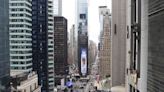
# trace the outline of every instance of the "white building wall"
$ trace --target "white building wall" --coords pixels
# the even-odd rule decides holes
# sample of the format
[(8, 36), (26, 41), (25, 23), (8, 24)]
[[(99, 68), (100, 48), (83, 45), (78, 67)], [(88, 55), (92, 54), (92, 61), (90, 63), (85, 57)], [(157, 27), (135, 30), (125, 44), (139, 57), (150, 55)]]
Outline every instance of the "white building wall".
[[(130, 69), (130, 53), (129, 55), (130, 49), (130, 39), (126, 39), (126, 70), (129, 69)], [(127, 2), (126, 9), (127, 9), (126, 14), (126, 21), (128, 27), (129, 25), (130, 26), (131, 22), (131, 11), (130, 13), (131, 9), (131, 2), (132, 1), (128, 0), (127, 0), (126, 4)], [(125, 84), (126, 88), (126, 92), (129, 92), (129, 88), (130, 90), (129, 85), (129, 74), (131, 73), (127, 72), (126, 75), (125, 79), (126, 77)], [(130, 32), (128, 33), (130, 34), (131, 27), (130, 27), (129, 27), (129, 31), (126, 33)], [(129, 38), (131, 38), (131, 34), (130, 36), (129, 34)]]
[[(55, 89), (54, 88), (54, 38), (53, 40), (54, 36), (54, 21), (48, 21), (48, 78), (49, 90)], [(48, 0), (48, 8), (49, 6), (48, 11), (48, 19), (54, 20), (53, 13), (53, 0)], [(52, 92), (51, 90), (50, 92)]]
[[(147, 73), (148, 57), (148, 0), (141, 0), (141, 50), (140, 57), (141, 55), (140, 60), (140, 78), (135, 77), (135, 75), (130, 75), (130, 71), (128, 70), (127, 70), (126, 79), (126, 92), (131, 92), (130, 89), (129, 85), (131, 85), (135, 88), (136, 92), (147, 92)], [(129, 34), (129, 38), (131, 38), (130, 31), (131, 33), (131, 0), (127, 0), (127, 7), (126, 5), (127, 10), (127, 14), (126, 16), (127, 20), (127, 24), (129, 31), (127, 31), (127, 34)], [(127, 39), (126, 46), (126, 69), (131, 69), (130, 68), (130, 52), (131, 54), (130, 47), (130, 39)], [(136, 84), (134, 87), (135, 82)], [(132, 79), (133, 78), (135, 79)]]
[(148, 65), (148, 0), (141, 0), (141, 67), (140, 65), (141, 71), (141, 78), (139, 80), (138, 84), (138, 88), (140, 92), (147, 92), (147, 79), (148, 75), (147, 77)]

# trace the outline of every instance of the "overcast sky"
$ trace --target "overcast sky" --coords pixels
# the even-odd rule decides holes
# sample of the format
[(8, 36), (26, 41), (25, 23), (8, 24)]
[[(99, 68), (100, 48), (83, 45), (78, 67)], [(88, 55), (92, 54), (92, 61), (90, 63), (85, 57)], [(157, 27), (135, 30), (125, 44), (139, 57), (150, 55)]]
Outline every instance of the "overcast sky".
[[(88, 13), (88, 25), (89, 39), (94, 41), (94, 42), (98, 43), (99, 31), (100, 31), (99, 28), (99, 12), (98, 7), (101, 6), (108, 6), (109, 9), (111, 9), (111, 0), (88, 0), (89, 4), (88, 11), (89, 15)], [(68, 22), (68, 30), (69, 32), (71, 27), (75, 22), (75, 0), (63, 0), (63, 6), (62, 15), (67, 18)]]

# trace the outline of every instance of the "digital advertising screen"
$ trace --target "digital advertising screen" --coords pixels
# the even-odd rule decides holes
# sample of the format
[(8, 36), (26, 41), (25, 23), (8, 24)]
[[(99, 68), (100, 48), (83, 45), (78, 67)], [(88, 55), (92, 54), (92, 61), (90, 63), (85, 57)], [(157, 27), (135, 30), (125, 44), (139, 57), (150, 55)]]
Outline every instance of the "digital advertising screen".
[(82, 48), (81, 51), (81, 73), (84, 77), (87, 73), (87, 50), (84, 48)]

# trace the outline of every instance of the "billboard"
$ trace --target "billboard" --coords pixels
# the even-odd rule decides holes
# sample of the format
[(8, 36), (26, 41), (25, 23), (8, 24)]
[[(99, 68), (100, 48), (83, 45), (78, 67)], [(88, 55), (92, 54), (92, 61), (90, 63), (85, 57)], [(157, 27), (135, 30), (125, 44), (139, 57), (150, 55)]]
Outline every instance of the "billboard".
[(81, 72), (82, 76), (86, 76), (87, 74), (87, 50), (84, 48), (82, 48), (81, 51)]

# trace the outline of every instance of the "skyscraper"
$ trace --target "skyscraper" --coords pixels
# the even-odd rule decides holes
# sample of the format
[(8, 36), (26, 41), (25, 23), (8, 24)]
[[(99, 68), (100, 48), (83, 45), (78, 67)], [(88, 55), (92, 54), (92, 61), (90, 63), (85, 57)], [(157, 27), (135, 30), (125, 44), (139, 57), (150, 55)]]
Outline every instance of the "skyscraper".
[[(77, 44), (75, 47), (77, 48), (77, 54), (76, 58), (77, 56), (76, 67), (77, 65), (79, 69), (79, 73), (84, 76), (86, 76), (88, 73), (88, 4), (87, 0), (76, 0), (76, 5), (75, 9), (76, 7), (75, 23), (75, 37)], [(86, 63), (85, 64), (83, 68), (82, 67), (82, 61)], [(83, 70), (85, 71), (82, 71)]]
[(68, 55), (67, 46), (67, 19), (63, 17), (54, 17), (54, 58), (55, 62), (54, 62), (55, 80), (55, 85), (61, 85), (60, 83), (62, 78), (66, 78), (67, 74), (68, 76), (68, 71), (69, 69), (67, 59)]
[(69, 45), (68, 49), (69, 47), (68, 51), (69, 55), (68, 53), (68, 60), (69, 58), (68, 62), (69, 64), (74, 65), (75, 65), (75, 53), (78, 53), (74, 51), (76, 51), (75, 48), (76, 50), (75, 46), (76, 42), (75, 44), (75, 27), (73, 24), (70, 30), (69, 39)]
[(33, 56), (32, 55), (33, 61), (33, 70), (36, 71), (37, 71), (39, 79), (39, 85), (43, 86), (42, 87), (41, 89), (42, 91), (43, 92), (53, 92), (54, 86), (54, 42), (53, 40), (54, 36), (54, 32), (53, 23), (54, 25), (53, 16), (53, 0), (32, 0), (32, 46), (33, 52), (32, 50)]
[(100, 36), (100, 42), (99, 57), (99, 71), (100, 77), (101, 79), (105, 79), (106, 77), (110, 77), (111, 73), (111, 68), (110, 70), (111, 64), (111, 16), (109, 8), (108, 10), (106, 6), (101, 6), (99, 7), (100, 11), (100, 29), (101, 27)]
[(125, 84), (125, 73), (126, 57), (126, 53), (125, 55), (126, 51), (126, 0), (112, 0), (112, 55), (111, 76), (111, 81), (112, 87), (115, 86), (120, 86)]
[(0, 0), (0, 22), (1, 20), (0, 25), (0, 92), (9, 92), (11, 91), (7, 90), (9, 86), (10, 82), (9, 80), (10, 76), (10, 64), (9, 57), (10, 59), (9, 54), (9, 25), (8, 27), (9, 23), (9, 5), (8, 7), (9, 0)]
[(57, 16), (62, 16), (62, 0), (56, 0), (52, 1), (54, 2), (54, 15)]
[(31, 0), (10, 0), (9, 4), (10, 12), (9, 10), (10, 17), (9, 15), (10, 23), (9, 21), (10, 27), (9, 26), (10, 34), (10, 53), (11, 71), (11, 75), (16, 75), (24, 72), (28, 72), (32, 71), (32, 27), (32, 17), (31, 19), (32, 13), (32, 4)]
[[(89, 63), (88, 61), (88, 67), (92, 67), (92, 64), (95, 62), (97, 54), (97, 48), (96, 43), (91, 40), (89, 40), (88, 45), (88, 59)], [(91, 70), (88, 71), (91, 72)]]

